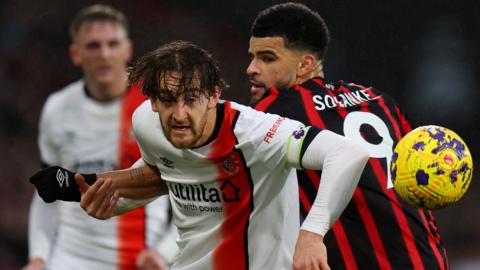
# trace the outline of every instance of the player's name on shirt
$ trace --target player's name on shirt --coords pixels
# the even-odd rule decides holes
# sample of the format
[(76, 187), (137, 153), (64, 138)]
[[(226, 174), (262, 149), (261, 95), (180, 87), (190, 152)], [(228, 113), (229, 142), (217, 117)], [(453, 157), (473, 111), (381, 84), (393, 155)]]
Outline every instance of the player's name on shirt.
[(379, 98), (379, 96), (375, 97), (371, 97), (366, 90), (362, 89), (346, 93), (347, 92), (337, 94), (337, 96), (327, 95), (329, 94), (323, 95), (313, 95), (312, 98), (316, 106), (315, 107), (316, 110), (321, 111), (328, 109), (339, 107), (351, 107), (356, 106), (362, 103), (370, 100), (374, 100)]

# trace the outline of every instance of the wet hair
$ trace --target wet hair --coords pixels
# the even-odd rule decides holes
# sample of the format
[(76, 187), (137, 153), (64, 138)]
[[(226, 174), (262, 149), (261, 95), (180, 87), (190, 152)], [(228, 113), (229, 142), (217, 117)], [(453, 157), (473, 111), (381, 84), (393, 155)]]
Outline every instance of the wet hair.
[[(142, 57), (129, 69), (129, 83), (132, 84), (142, 83), (142, 93), (152, 99), (157, 99), (161, 101), (172, 96), (177, 98), (186, 94), (203, 95), (209, 97), (215, 94), (216, 87), (223, 89), (227, 87), (225, 82), (221, 77), (218, 62), (214, 59), (210, 53), (194, 44), (186, 41), (173, 41), (162, 46)], [(167, 80), (173, 73), (178, 73), (178, 82), (176, 82), (176, 89), (174, 93), (166, 85)]]
[(71, 39), (74, 40), (75, 36), (78, 32), (82, 25), (93, 22), (111, 22), (120, 25), (125, 31), (128, 35), (129, 26), (128, 28), (128, 22), (124, 14), (120, 11), (110, 6), (101, 4), (96, 4), (84, 8), (78, 12), (72, 21), (70, 27), (70, 31)]
[(325, 22), (321, 16), (316, 12), (304, 5), (299, 3), (287, 2), (289, 3), (278, 4), (270, 7), (260, 12), (257, 16), (251, 28), (251, 37), (283, 37), (286, 48), (300, 50), (307, 50), (316, 55), (317, 59), (323, 60), (330, 40), (329, 31)]

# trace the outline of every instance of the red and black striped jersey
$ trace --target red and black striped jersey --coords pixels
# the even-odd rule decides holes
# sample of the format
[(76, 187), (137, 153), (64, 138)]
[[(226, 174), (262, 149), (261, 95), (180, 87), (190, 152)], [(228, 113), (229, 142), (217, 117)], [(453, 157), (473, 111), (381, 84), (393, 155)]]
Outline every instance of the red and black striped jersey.
[[(254, 107), (259, 110), (277, 114), (341, 134), (354, 139), (369, 149), (371, 157), (365, 169), (351, 201), (340, 218), (325, 237), (329, 259), (329, 264), (332, 269), (382, 269), (449, 269), (447, 256), (431, 212), (411, 207), (402, 201), (393, 190), (390, 178), (390, 160), (393, 148), (403, 135), (410, 131), (411, 127), (406, 117), (392, 98), (375, 89), (341, 81), (327, 84), (322, 78), (314, 78), (300, 85), (296, 85), (288, 90), (271, 89)], [(315, 198), (320, 181), (321, 171), (298, 170), (300, 210), (302, 216), (306, 216)]]

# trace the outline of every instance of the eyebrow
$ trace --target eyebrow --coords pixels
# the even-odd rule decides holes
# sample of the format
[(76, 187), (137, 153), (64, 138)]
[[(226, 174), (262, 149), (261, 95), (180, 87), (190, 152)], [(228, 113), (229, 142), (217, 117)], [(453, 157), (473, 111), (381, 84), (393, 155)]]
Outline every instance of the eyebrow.
[(263, 55), (267, 54), (275, 56), (277, 55), (274, 51), (270, 50), (263, 50), (255, 52), (256, 55)]

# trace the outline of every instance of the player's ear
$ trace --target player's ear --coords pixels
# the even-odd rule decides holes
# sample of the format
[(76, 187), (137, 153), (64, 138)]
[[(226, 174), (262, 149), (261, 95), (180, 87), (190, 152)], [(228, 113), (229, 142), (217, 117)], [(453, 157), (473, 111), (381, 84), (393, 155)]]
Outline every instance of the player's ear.
[(81, 63), (81, 58), (79, 54), (78, 50), (75, 44), (73, 43), (72, 43), (69, 48), (69, 52), (72, 63), (76, 66), (79, 66)]
[(215, 91), (213, 95), (209, 98), (208, 108), (212, 108), (216, 107), (217, 104), (220, 99), (221, 94), (222, 90), (220, 87), (216, 86), (215, 87)]
[(301, 60), (298, 65), (297, 72), (298, 77), (302, 77), (311, 73), (314, 71), (317, 65), (317, 61), (316, 57), (312, 54), (311, 53), (307, 53), (307, 54), (302, 55)]
[(158, 108), (156, 102), (156, 100), (152, 98), (149, 98), (151, 105), (153, 113), (154, 112), (158, 112)]

